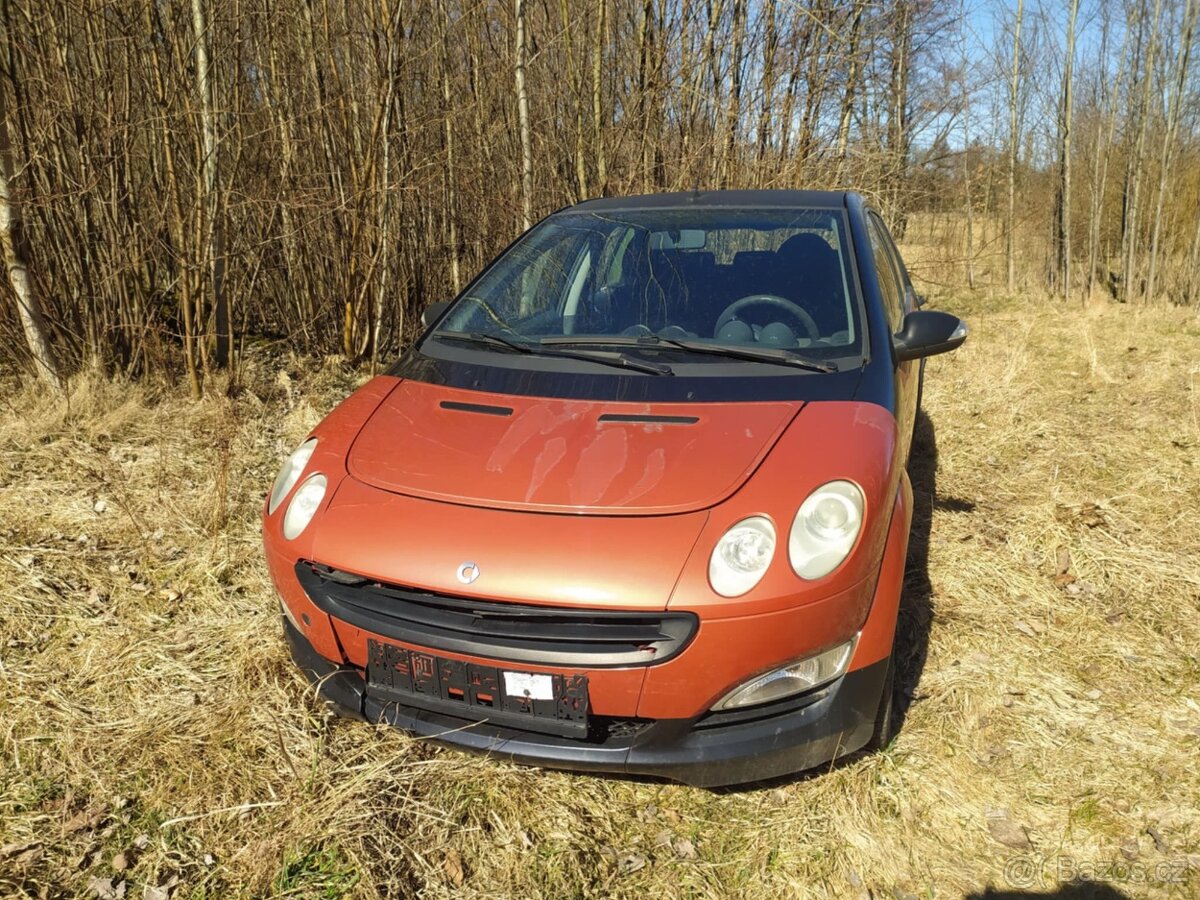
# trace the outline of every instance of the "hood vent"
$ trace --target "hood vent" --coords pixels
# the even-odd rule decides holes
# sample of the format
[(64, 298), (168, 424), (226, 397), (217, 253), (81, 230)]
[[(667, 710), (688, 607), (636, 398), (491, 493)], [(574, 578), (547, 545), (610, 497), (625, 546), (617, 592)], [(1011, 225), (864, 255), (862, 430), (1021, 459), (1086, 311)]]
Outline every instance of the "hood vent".
[(632, 414), (603, 414), (598, 417), (599, 422), (611, 422), (649, 424), (664, 424), (691, 425), (700, 421), (698, 416), (672, 415)]
[(506, 417), (512, 415), (514, 411), (511, 407), (507, 407), (452, 401), (442, 401), (439, 406), (444, 409), (465, 412)]

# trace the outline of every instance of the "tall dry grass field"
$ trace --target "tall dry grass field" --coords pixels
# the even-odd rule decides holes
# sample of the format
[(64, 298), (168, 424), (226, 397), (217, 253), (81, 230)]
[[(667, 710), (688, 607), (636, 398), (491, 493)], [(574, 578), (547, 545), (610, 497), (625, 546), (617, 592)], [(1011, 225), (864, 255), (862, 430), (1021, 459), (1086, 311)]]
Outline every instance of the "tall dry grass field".
[(363, 376), (333, 362), (247, 360), (248, 389), (235, 400), (184, 401), (177, 391), (79, 378), (65, 404), (9, 385), (0, 396), (0, 894), (17, 896), (340, 897), (965, 896), (991, 887), (1047, 889), (1074, 877), (1098, 879), (1131, 896), (1196, 896), (1200, 880), (1200, 324), (1188, 311), (1106, 307), (1083, 311), (1042, 302), (939, 297), (937, 305), (964, 313), (974, 332), (960, 352), (930, 362), (914, 472), (918, 503), (901, 648), (907, 701), (902, 730), (891, 748), (808, 776), (729, 793), (533, 770), (441, 749), (388, 730), (328, 717), (287, 659), (259, 542), (258, 510), (280, 457)]

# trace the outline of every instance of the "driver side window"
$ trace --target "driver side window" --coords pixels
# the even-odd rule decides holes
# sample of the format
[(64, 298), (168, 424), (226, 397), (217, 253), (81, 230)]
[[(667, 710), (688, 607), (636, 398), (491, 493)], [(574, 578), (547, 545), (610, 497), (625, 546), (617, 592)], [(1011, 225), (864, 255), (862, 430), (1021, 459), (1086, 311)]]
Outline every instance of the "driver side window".
[(868, 221), (872, 255), (890, 329), (895, 334), (901, 327), (904, 316), (904, 288), (894, 262), (887, 248), (887, 239), (883, 224), (875, 213), (870, 213)]

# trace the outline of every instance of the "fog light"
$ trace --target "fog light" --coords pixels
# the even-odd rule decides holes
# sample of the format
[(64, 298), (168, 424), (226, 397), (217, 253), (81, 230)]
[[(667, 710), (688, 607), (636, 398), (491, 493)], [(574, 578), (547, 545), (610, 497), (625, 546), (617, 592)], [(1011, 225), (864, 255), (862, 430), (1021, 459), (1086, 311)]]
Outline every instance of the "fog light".
[(857, 637), (852, 640), (811, 657), (790, 664), (757, 677), (731, 691), (712, 707), (713, 711), (736, 709), (770, 702), (815, 689), (840, 677), (844, 674), (851, 658)]

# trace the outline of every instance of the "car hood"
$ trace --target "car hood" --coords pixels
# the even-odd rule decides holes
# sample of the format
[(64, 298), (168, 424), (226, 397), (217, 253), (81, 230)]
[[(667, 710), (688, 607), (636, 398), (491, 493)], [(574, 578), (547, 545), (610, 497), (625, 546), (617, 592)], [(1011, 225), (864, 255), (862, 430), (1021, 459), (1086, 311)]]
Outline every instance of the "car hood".
[(357, 480), (390, 492), (446, 502), (503, 509), (620, 515), (681, 513), (711, 507), (735, 493), (760, 464), (802, 406), (802, 402), (642, 404), (565, 400), (464, 391), (421, 382), (403, 381), (392, 391), (363, 426), (348, 455), (348, 472)]

